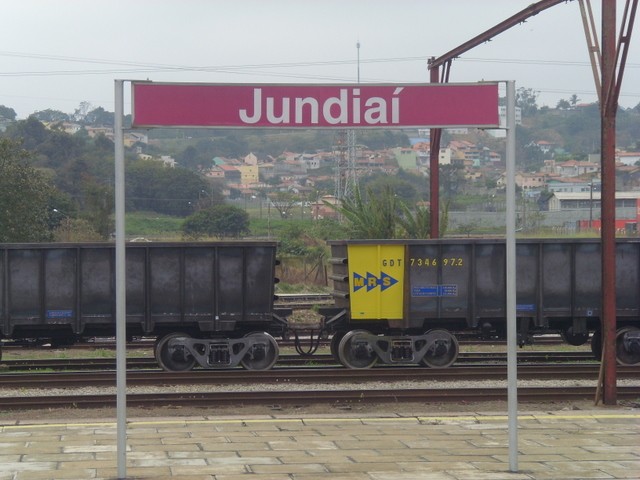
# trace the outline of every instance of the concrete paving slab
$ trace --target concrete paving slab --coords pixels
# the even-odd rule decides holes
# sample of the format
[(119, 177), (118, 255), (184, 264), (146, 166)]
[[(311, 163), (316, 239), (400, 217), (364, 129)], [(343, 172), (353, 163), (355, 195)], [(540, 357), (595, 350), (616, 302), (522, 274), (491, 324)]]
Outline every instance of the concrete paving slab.
[[(127, 473), (129, 479), (254, 480), (509, 480), (640, 479), (640, 413), (638, 409), (608, 409), (580, 412), (528, 412), (518, 418), (518, 472), (509, 471), (508, 429), (506, 415), (474, 414), (427, 416), (386, 415), (359, 417), (352, 415), (293, 417), (289, 416), (163, 418), (129, 419), (127, 434)], [(114, 480), (117, 474), (115, 422), (22, 422), (0, 426), (0, 480), (44, 480), (81, 479)]]

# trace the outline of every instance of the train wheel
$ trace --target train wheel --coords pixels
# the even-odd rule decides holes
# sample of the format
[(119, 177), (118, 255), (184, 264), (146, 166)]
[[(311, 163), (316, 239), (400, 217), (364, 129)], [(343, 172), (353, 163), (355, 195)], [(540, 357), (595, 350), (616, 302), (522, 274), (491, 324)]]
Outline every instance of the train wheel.
[(426, 341), (429, 346), (424, 356), (420, 361), (424, 365), (433, 368), (446, 368), (453, 364), (457, 358), (459, 351), (459, 345), (456, 337), (446, 330), (436, 329), (426, 333)]
[(580, 333), (574, 333), (573, 327), (569, 326), (562, 332), (562, 336), (565, 342), (571, 345), (575, 346), (579, 346), (583, 345), (588, 342), (589, 338), (588, 332)]
[(332, 356), (337, 362), (341, 362), (338, 351), (340, 342), (347, 332), (341, 331), (337, 331), (332, 337), (330, 344), (330, 352)]
[(638, 351), (637, 342), (634, 349), (631, 343), (627, 341), (627, 335), (631, 334), (637, 337), (640, 333), (640, 329), (633, 327), (626, 327), (618, 329), (616, 336), (616, 355), (617, 363), (621, 365), (635, 365), (640, 363), (640, 351)]
[(195, 364), (195, 359), (184, 345), (185, 340), (192, 338), (189, 335), (181, 333), (174, 333), (165, 336), (156, 343), (155, 350), (155, 357), (159, 365), (166, 371), (188, 371), (192, 369)]
[(254, 341), (254, 345), (250, 347), (248, 351), (240, 362), (247, 370), (268, 370), (275, 364), (279, 356), (279, 348), (275, 339), (269, 334), (265, 332), (252, 332), (243, 337)]
[(368, 341), (364, 340), (359, 340), (357, 337), (358, 334), (369, 334), (369, 332), (362, 330), (354, 330), (345, 334), (340, 341), (338, 347), (338, 357), (340, 362), (345, 366), (352, 369), (367, 369), (373, 367), (376, 363), (379, 357), (371, 347)]
[(595, 359), (599, 361), (602, 359), (602, 338), (600, 330), (595, 330), (592, 335), (590, 344), (592, 353), (593, 353)]

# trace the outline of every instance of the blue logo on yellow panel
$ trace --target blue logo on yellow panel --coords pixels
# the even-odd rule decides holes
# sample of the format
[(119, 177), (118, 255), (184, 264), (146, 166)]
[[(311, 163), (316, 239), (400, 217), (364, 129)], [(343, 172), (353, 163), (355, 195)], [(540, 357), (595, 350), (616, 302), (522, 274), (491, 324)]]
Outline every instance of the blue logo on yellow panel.
[(380, 273), (380, 277), (377, 277), (369, 272), (364, 276), (354, 272), (353, 275), (353, 288), (354, 292), (366, 287), (367, 292), (379, 286), (382, 292), (399, 282), (398, 280), (383, 272)]

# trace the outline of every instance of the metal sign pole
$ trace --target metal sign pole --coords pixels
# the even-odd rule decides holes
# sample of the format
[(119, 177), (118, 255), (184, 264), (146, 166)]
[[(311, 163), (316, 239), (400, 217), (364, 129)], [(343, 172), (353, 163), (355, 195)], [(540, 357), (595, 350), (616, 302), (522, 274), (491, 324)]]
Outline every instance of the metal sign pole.
[(124, 156), (124, 136), (123, 127), (124, 109), (123, 80), (115, 80), (115, 108), (114, 123), (115, 161), (115, 228), (116, 234), (115, 249), (116, 253), (115, 266), (116, 288), (116, 336), (117, 428), (117, 469), (118, 479), (126, 479), (126, 346), (126, 288), (125, 235), (125, 179)]
[(506, 285), (507, 331), (507, 369), (508, 391), (508, 424), (509, 466), (511, 472), (518, 472), (517, 391), (517, 333), (516, 310), (516, 248), (515, 233), (516, 227), (515, 202), (515, 81), (507, 81), (507, 128), (506, 151)]

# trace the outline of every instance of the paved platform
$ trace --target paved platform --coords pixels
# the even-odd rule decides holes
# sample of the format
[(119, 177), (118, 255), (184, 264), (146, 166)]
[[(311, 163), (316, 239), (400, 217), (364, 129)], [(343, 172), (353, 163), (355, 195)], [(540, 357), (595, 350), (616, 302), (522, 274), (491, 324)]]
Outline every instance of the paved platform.
[[(129, 421), (127, 448), (127, 479), (250, 480), (485, 480), (640, 479), (640, 409), (614, 409), (519, 414), (519, 442), (518, 472), (509, 472), (507, 416), (477, 413), (440, 416), (353, 416), (345, 415), (297, 417), (289, 416), (150, 418)], [(116, 479), (117, 475), (116, 442), (116, 425), (113, 421), (4, 423), (0, 430), (0, 480)]]

